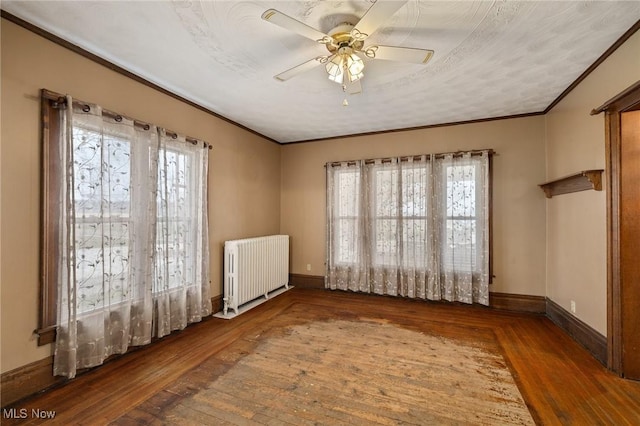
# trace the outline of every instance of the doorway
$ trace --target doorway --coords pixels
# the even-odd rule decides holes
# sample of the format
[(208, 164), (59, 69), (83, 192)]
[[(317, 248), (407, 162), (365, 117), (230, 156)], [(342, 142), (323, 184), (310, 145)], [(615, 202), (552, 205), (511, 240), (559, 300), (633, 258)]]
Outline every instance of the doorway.
[(622, 376), (640, 381), (640, 263), (638, 259), (640, 252), (640, 110), (635, 110), (620, 113), (621, 127), (620, 210), (620, 256), (622, 313), (621, 311), (622, 351)]
[(608, 367), (620, 376), (631, 379), (640, 380), (640, 263), (638, 259), (640, 255), (640, 81), (592, 112), (592, 115), (605, 111), (606, 144), (607, 236), (608, 304)]

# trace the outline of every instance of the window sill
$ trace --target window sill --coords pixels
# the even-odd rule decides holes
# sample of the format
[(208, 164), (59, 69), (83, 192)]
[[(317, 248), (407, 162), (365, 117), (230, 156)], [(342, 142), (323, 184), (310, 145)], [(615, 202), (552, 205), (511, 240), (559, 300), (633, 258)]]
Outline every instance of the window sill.
[(38, 337), (38, 346), (43, 346), (55, 342), (57, 330), (57, 326), (51, 326), (49, 327), (35, 330), (34, 332)]

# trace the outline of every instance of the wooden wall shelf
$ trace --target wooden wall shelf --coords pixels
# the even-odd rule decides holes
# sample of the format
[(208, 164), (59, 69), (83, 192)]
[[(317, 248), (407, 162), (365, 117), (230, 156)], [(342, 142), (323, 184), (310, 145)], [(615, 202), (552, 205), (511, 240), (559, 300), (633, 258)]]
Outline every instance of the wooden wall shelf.
[(552, 196), (557, 195), (581, 191), (592, 189), (598, 191), (602, 191), (602, 181), (601, 177), (603, 170), (601, 169), (583, 171), (539, 185), (545, 193), (547, 198), (552, 198)]

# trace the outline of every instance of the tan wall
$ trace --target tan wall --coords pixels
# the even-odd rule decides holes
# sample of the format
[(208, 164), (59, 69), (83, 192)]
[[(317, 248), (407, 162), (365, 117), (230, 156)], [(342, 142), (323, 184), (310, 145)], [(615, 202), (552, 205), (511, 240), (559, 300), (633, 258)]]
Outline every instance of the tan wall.
[[(606, 203), (605, 192), (588, 191), (554, 197), (547, 202), (547, 296), (569, 312), (571, 299), (576, 302), (576, 317), (606, 336)], [(617, 50), (545, 116), (546, 130), (545, 134), (547, 158), (547, 181), (588, 169), (604, 169), (605, 163), (604, 115), (590, 116), (590, 111), (636, 82), (640, 77), (640, 31)]]
[[(545, 197), (537, 184), (544, 182), (544, 117), (532, 117), (376, 135), (288, 145), (283, 146), (282, 155), (281, 232), (291, 235), (292, 255), (292, 273), (324, 275), (325, 249), (325, 162), (334, 161), (491, 148), (497, 152), (494, 162), (494, 269), (496, 277), (491, 287), (492, 291), (545, 296)], [(312, 270), (306, 271), (309, 263)]]
[(210, 142), (215, 146), (211, 152), (209, 186), (211, 237), (211, 258), (212, 296), (221, 294), (221, 249), (224, 240), (245, 237), (278, 233), (280, 212), (280, 146), (268, 141), (109, 70), (50, 42), (7, 21), (2, 19), (1, 37), (2, 131), (1, 195), (2, 257), (0, 266), (2, 339), (1, 350), (2, 373), (45, 357), (51, 354), (51, 346), (37, 347), (33, 331), (37, 326), (38, 315), (39, 221), (40, 174), (39, 155), (39, 89), (44, 88), (98, 104), (108, 109)]

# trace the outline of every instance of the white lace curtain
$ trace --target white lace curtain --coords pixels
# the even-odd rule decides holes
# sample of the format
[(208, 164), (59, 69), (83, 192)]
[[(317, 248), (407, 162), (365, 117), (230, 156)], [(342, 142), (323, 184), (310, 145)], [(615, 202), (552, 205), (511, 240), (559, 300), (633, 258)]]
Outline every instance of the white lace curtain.
[(452, 154), (425, 156), (417, 158), (346, 162), (327, 164), (327, 269), (325, 281), (326, 288), (437, 300), (444, 300), (489, 305), (489, 151), (477, 153)]
[(201, 143), (194, 145), (177, 135), (170, 135), (154, 126), (140, 127), (128, 118), (107, 116), (98, 105), (73, 106), (72, 97), (67, 97), (67, 107), (62, 117), (60, 162), (64, 165), (58, 212), (53, 212), (58, 224), (58, 322), (53, 374), (74, 377), (77, 369), (99, 365), (110, 355), (126, 352), (129, 346), (143, 345), (210, 314), (207, 213), (207, 177), (208, 151)]

